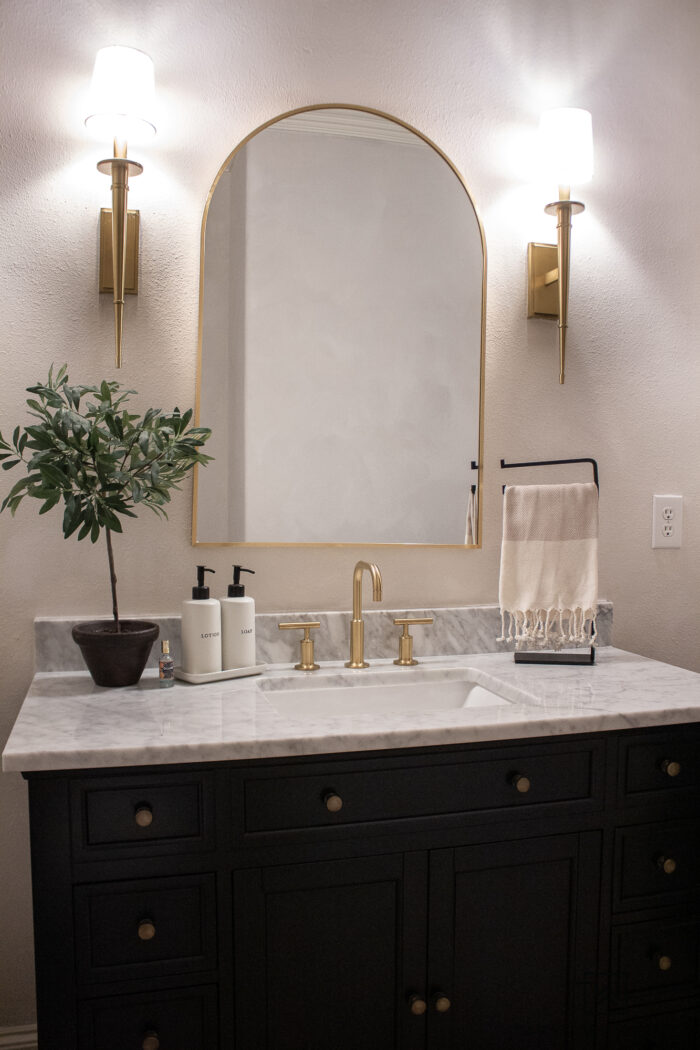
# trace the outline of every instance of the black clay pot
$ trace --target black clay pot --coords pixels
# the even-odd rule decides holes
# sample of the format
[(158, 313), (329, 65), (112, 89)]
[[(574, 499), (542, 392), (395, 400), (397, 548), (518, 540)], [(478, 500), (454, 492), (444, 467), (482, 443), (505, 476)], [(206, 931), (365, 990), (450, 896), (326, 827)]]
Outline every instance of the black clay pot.
[(94, 621), (77, 624), (72, 628), (72, 637), (79, 646), (86, 664), (96, 684), (108, 687), (121, 687), (136, 684), (142, 675), (152, 647), (159, 634), (159, 626), (149, 621), (133, 620), (121, 620), (118, 633), (113, 621)]

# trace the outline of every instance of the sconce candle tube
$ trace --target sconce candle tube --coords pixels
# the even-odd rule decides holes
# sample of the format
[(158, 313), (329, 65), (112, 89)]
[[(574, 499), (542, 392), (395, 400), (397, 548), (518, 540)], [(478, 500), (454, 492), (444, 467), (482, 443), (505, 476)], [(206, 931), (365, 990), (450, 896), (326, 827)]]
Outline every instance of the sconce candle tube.
[(571, 217), (585, 210), (582, 202), (568, 200), (568, 188), (560, 187), (560, 200), (546, 206), (545, 210), (546, 214), (556, 214), (557, 218), (558, 297), (559, 307), (558, 329), (559, 333), (559, 384), (565, 384), (565, 367), (570, 268), (570, 251)]
[(142, 165), (123, 156), (117, 156), (118, 147), (115, 140), (115, 157), (97, 163), (98, 170), (112, 176), (112, 254), (115, 331), (115, 364), (118, 369), (122, 364), (122, 339), (125, 277), (126, 269), (127, 205), (129, 175), (136, 176), (143, 171)]

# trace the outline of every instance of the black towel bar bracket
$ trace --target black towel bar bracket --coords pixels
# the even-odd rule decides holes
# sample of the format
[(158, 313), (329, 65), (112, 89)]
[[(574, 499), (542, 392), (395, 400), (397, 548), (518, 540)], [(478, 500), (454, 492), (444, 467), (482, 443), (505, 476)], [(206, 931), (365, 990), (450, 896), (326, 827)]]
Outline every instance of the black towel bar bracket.
[[(478, 463), (472, 459), (470, 469), (473, 470), (478, 470)], [(472, 494), (476, 494), (477, 488), (476, 484), (471, 484), (470, 489)]]
[[(572, 665), (593, 665), (595, 661), (595, 647), (591, 644), (590, 651), (574, 652), (530, 651), (514, 651), (514, 661), (518, 663)], [(508, 469), (582, 463), (588, 463), (592, 465), (593, 478), (596, 488), (600, 491), (598, 467), (597, 461), (589, 457), (513, 463), (506, 463), (504, 459), (500, 460), (501, 469)], [(505, 485), (501, 488), (505, 491)]]

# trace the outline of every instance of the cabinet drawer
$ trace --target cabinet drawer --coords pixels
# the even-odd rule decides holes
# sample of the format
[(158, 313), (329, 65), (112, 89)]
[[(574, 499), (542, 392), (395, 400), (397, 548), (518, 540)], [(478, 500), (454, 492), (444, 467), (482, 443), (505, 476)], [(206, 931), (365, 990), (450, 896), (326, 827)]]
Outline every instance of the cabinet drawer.
[(677, 730), (623, 739), (621, 745), (622, 792), (626, 799), (644, 801), (655, 796), (660, 798), (666, 795), (678, 797), (686, 793), (700, 790), (700, 733), (693, 727), (685, 727), (682, 733)]
[(613, 933), (613, 1005), (621, 1006), (696, 994), (700, 991), (700, 922), (695, 919), (686, 922), (663, 921), (618, 927)]
[(175, 774), (144, 774), (125, 777), (100, 777), (74, 781), (71, 786), (73, 856), (79, 860), (95, 859), (99, 856), (153, 855), (211, 848), (213, 844), (213, 778), (211, 773), (202, 772)]
[(661, 1050), (693, 1048), (700, 1045), (700, 1012), (666, 1013), (610, 1025), (609, 1050)]
[(215, 902), (215, 880), (212, 874), (79, 886), (74, 891), (76, 926), (78, 977), (83, 982), (114, 980), (201, 971), (214, 968), (216, 964)]
[(307, 765), (293, 776), (283, 766), (278, 776), (249, 776), (244, 785), (245, 829), (248, 833), (324, 827), (356, 823), (520, 809), (591, 802), (594, 794), (594, 752), (591, 747), (545, 750), (541, 746), (514, 750), (512, 754), (483, 758), (467, 755), (461, 759), (428, 765), (411, 764), (393, 765), (354, 772), (344, 769)]
[(672, 823), (660, 823), (619, 829), (616, 833), (616, 883), (615, 903), (617, 908), (672, 904), (700, 892), (700, 821), (685, 821)]
[(159, 1047), (163, 1050), (210, 1050), (218, 1045), (216, 1016), (217, 1008), (216, 988), (204, 986), (192, 989), (181, 989), (87, 1001), (81, 1004), (79, 1022), (79, 1050), (141, 1050)]

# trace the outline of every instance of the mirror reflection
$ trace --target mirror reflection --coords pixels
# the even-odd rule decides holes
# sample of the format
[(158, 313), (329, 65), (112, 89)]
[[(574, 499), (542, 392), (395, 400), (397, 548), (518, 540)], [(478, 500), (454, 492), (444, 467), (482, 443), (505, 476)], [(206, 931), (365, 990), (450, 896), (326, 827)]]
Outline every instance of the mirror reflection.
[(203, 223), (198, 418), (214, 432), (206, 450), (217, 458), (196, 479), (193, 540), (199, 543), (393, 543), (463, 545), (477, 543), (478, 475), (471, 462), (480, 462), (483, 321), (485, 264), (482, 230), (466, 188), (448, 161), (420, 135), (386, 116), (347, 107), (319, 107), (285, 116), (254, 134), (230, 156), (214, 184)]

